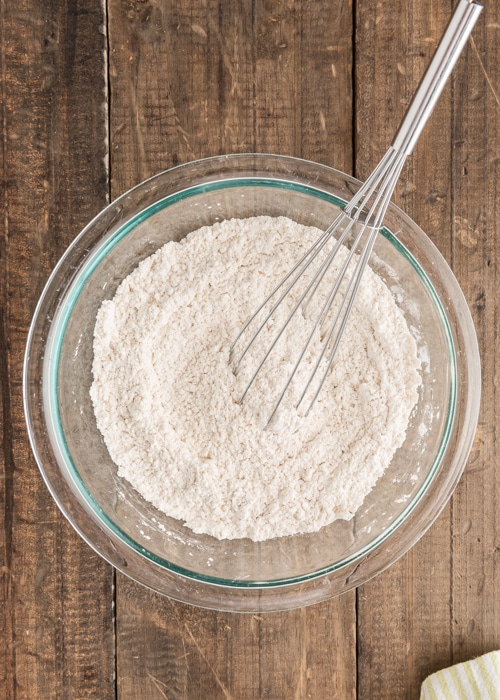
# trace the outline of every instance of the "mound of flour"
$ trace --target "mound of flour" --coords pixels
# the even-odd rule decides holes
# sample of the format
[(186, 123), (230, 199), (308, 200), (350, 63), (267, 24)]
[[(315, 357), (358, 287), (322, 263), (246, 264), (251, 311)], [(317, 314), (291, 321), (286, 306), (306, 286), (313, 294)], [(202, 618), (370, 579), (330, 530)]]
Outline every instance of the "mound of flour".
[[(367, 269), (333, 368), (313, 410), (306, 419), (296, 413), (292, 390), (271, 429), (262, 430), (271, 407), (270, 397), (291, 369), (290, 351), (302, 347), (305, 337), (299, 317), (274, 358), (270, 358), (242, 405), (238, 402), (249, 374), (235, 377), (227, 360), (230, 345), (249, 316), (320, 232), (283, 218), (257, 217), (239, 220), (228, 220), (195, 231), (180, 242), (170, 242), (144, 261), (120, 285), (113, 299), (103, 303), (98, 313), (94, 337), (93, 383), (91, 393), (97, 424), (120, 475), (157, 508), (182, 521), (195, 532), (229, 539), (247, 537), (257, 541), (274, 537), (314, 531), (338, 518), (350, 519), (386, 469), (398, 447), (403, 443), (411, 412), (417, 401), (420, 378), (416, 344), (388, 288), (376, 274)], [(311, 366), (311, 358), (305, 358), (305, 371)]]

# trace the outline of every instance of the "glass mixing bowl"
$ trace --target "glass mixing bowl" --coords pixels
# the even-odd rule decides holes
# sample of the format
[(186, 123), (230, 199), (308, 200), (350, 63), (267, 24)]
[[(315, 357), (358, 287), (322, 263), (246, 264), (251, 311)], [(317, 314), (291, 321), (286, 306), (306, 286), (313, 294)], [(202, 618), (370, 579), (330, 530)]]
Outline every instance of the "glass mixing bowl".
[(423, 363), (421, 393), (404, 442), (386, 472), (351, 521), (337, 521), (315, 533), (274, 539), (258, 543), (248, 540), (221, 540), (193, 533), (180, 522), (164, 515), (143, 499), (117, 472), (97, 429), (90, 398), (93, 329), (98, 308), (104, 299), (112, 298), (120, 282), (144, 259), (168, 241), (182, 239), (188, 232), (223, 219), (258, 215), (287, 216), (300, 223), (325, 228), (360, 183), (329, 167), (288, 157), (249, 154), (217, 157), (190, 163), (161, 173), (129, 191), (107, 207), (80, 233), (53, 271), (37, 307), (28, 339), (24, 372), (25, 411), (32, 447), (43, 477), (63, 513), (89, 545), (120, 571), (154, 590), (181, 601), (216, 609), (259, 612), (286, 609), (318, 602), (358, 586), (393, 563), (423, 535), (444, 507), (463, 471), (474, 437), (480, 401), (480, 365), (475, 331), (463, 294), (446, 262), (420, 228), (394, 205), (389, 208), (384, 231), (378, 236), (371, 264), (393, 291), (415, 337)]

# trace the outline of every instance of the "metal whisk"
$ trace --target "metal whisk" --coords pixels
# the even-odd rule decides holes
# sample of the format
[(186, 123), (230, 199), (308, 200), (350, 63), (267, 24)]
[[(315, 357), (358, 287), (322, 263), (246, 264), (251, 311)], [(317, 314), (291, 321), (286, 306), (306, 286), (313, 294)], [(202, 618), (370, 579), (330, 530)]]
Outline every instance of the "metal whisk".
[[(382, 226), (386, 211), (407, 156), (411, 153), (473, 28), (483, 7), (474, 0), (459, 1), (392, 143), (380, 162), (349, 203), (345, 205), (338, 216), (268, 296), (247, 322), (231, 346), (230, 359), (236, 375), (257, 338), (273, 321), (280, 305), (302, 277), (307, 274), (306, 290), (301, 292), (284, 321), (280, 323), (242, 394), (240, 402), (244, 400), (259, 373), (298, 310), (308, 304), (318, 290), (341, 247), (347, 245), (348, 251), (327, 290), (325, 300), (287, 380), (271, 412), (267, 425), (271, 423), (303, 360), (314, 336), (320, 331), (322, 347), (302, 390), (296, 408), (300, 407), (307, 395), (312, 395), (305, 415), (311, 410), (324, 384), (333, 362), (378, 232)], [(245, 341), (246, 330), (250, 333), (254, 324), (257, 326), (250, 338)], [(235, 360), (237, 345), (243, 346)], [(317, 270), (311, 267), (316, 262)], [(333, 309), (333, 318), (328, 314)], [(327, 318), (330, 324), (325, 328)]]

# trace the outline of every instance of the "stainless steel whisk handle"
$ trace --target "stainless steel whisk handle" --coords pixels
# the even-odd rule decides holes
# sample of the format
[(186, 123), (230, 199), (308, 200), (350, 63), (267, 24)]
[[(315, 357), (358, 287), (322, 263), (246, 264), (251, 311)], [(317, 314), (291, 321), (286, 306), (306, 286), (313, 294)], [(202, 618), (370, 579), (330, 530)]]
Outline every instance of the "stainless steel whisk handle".
[(459, 0), (459, 1), (430, 63), (421, 80), (404, 118), (391, 145), (394, 150), (409, 155), (413, 150), (421, 132), (434, 108), (450, 74), (484, 6), (473, 0)]

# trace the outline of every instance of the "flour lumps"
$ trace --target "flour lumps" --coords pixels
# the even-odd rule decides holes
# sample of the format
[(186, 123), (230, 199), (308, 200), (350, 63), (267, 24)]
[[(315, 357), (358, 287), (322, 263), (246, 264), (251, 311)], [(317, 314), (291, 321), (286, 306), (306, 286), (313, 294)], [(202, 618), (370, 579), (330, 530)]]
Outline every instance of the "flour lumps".
[[(120, 285), (113, 299), (103, 302), (95, 323), (92, 398), (97, 424), (120, 475), (158, 509), (181, 521), (197, 533), (205, 533), (220, 539), (250, 538), (256, 541), (299, 533), (313, 532), (339, 518), (350, 519), (393, 459), (404, 440), (410, 416), (417, 401), (420, 378), (416, 344), (401, 313), (386, 284), (370, 269), (366, 269), (350, 320), (328, 379), (310, 415), (306, 419), (294, 408), (302, 377), (286, 398), (271, 429), (263, 430), (274, 396), (292, 366), (292, 353), (303, 346), (307, 332), (299, 314), (242, 404), (238, 402), (249, 375), (244, 369), (236, 378), (227, 359), (231, 343), (252, 312), (321, 232), (283, 217), (258, 217), (223, 221), (195, 231), (179, 242), (170, 242), (140, 264)], [(314, 338), (302, 371), (308, 373), (320, 337)], [(258, 358), (265, 346), (265, 337), (252, 348)], [(306, 313), (317, 314), (314, 304)]]

